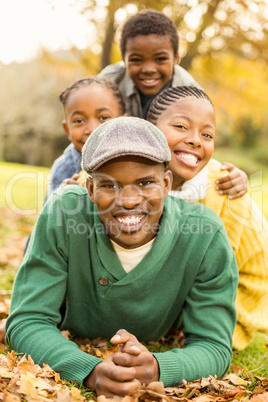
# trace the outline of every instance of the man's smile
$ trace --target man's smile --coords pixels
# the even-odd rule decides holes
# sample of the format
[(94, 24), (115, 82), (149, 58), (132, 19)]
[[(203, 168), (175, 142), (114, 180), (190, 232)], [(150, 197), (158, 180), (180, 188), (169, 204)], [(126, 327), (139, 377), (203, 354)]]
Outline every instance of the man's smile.
[(142, 226), (147, 216), (148, 215), (144, 213), (142, 214), (132, 214), (121, 216), (114, 216), (115, 219), (118, 224), (118, 225), (122, 231), (135, 231), (139, 230)]

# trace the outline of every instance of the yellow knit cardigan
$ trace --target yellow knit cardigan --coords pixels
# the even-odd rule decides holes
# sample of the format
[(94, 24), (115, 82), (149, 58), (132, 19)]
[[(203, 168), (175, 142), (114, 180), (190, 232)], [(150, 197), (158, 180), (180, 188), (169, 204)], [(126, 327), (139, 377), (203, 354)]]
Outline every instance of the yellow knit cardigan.
[(199, 201), (214, 210), (224, 223), (230, 242), (235, 252), (239, 274), (238, 294), (236, 299), (237, 323), (233, 337), (233, 348), (241, 350), (247, 346), (257, 331), (268, 332), (268, 226), (266, 221), (262, 214), (248, 194), (240, 198), (232, 200), (225, 196), (219, 195), (215, 189), (215, 180), (227, 174), (220, 170), (220, 163), (212, 159), (207, 166), (208, 168), (208, 174), (207, 191), (204, 199)]

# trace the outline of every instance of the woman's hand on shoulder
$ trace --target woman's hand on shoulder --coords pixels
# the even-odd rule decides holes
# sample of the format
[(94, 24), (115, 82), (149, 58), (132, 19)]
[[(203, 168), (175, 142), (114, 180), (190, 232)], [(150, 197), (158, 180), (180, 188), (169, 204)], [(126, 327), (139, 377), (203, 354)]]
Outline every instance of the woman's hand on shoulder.
[(233, 199), (239, 198), (246, 194), (248, 185), (248, 178), (246, 173), (242, 170), (230, 163), (224, 162), (221, 167), (221, 170), (228, 170), (229, 174), (221, 178), (217, 179), (215, 183), (216, 185), (216, 189), (220, 195), (228, 195), (228, 198)]

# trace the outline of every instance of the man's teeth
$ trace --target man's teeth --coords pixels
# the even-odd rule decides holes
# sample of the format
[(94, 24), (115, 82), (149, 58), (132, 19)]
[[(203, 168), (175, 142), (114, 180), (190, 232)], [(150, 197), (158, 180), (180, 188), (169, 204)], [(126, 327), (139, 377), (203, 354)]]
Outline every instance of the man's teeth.
[(180, 155), (179, 153), (180, 158), (184, 159), (192, 163), (196, 164), (198, 160), (199, 159), (195, 156), (191, 154), (180, 153)]
[(126, 225), (133, 225), (137, 224), (141, 221), (143, 216), (130, 216), (132, 217), (126, 216), (128, 217), (117, 217), (117, 220), (121, 223), (125, 224)]

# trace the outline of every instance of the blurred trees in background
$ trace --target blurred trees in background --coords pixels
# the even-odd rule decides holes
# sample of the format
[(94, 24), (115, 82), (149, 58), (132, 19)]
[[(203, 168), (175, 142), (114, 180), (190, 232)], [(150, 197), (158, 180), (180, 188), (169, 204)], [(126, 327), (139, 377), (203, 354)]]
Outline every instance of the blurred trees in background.
[(119, 61), (121, 58), (118, 46), (120, 27), (126, 18), (144, 8), (152, 8), (162, 11), (172, 19), (178, 28), (180, 39), (180, 64), (191, 73), (207, 92), (214, 102), (217, 114), (217, 146), (248, 148), (268, 146), (268, 71), (267, 67), (268, 55), (268, 2), (264, 0), (151, 0), (129, 2), (121, 0), (73, 0), (76, 6), (95, 27), (96, 36), (94, 45), (89, 49), (71, 49), (50, 54), (44, 50), (41, 56), (32, 63), (4, 65), (0, 65), (0, 159), (17, 162), (50, 166), (68, 143), (61, 127), (63, 116), (62, 107), (58, 99), (59, 94), (76, 80), (99, 72), (105, 65)]
[(267, 36), (268, 38), (268, 5), (266, 0), (149, 0), (137, 1), (115, 0), (111, 1), (93, 0), (87, 0), (82, 3), (81, 10), (96, 27), (96, 42), (102, 45), (103, 50), (101, 68), (113, 62), (113, 51), (114, 35), (125, 19), (140, 10), (152, 8), (163, 12), (173, 20), (178, 29), (180, 37), (180, 47), (181, 65), (188, 70), (192, 65), (194, 59), (199, 55), (211, 55), (227, 50), (244, 58), (268, 60)]

